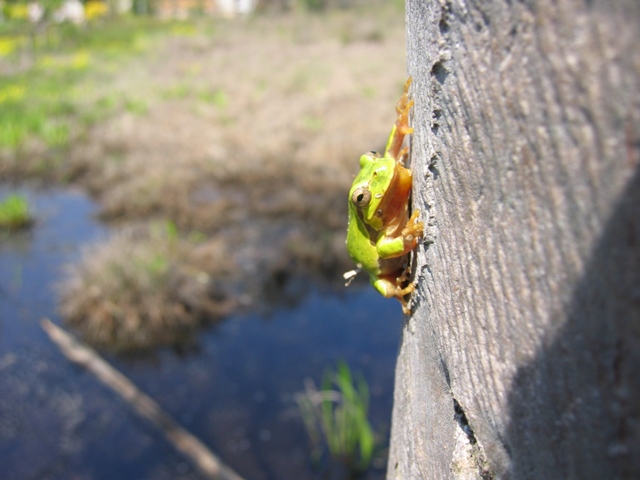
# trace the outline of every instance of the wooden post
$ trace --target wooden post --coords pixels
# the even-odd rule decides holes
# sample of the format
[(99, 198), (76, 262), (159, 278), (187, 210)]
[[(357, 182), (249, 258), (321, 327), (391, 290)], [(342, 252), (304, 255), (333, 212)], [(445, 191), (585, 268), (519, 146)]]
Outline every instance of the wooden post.
[(418, 290), (414, 295), (415, 313), (406, 323), (398, 357), (388, 479), (491, 478), (538, 479), (640, 478), (640, 47), (640, 5), (637, 1), (535, 0), (520, 3), (491, 0), (407, 0), (408, 74), (413, 76), (414, 111), (411, 162), (414, 173), (414, 207), (422, 210), (433, 243), (420, 249), (417, 259)]

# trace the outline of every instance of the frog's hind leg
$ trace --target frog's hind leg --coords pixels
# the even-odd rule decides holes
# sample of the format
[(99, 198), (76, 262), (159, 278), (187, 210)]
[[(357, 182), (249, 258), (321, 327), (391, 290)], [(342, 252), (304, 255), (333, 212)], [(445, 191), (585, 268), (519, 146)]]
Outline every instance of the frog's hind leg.
[(398, 116), (390, 134), (385, 151), (385, 153), (395, 159), (399, 159), (405, 152), (401, 152), (404, 139), (405, 136), (411, 134), (414, 130), (409, 125), (409, 113), (411, 108), (414, 104), (414, 100), (409, 100), (409, 89), (413, 77), (409, 77), (406, 82), (404, 87), (403, 94), (397, 104), (396, 109)]
[(412, 82), (412, 77), (409, 76), (404, 86), (403, 93), (396, 106), (396, 111), (398, 115), (396, 122), (396, 126), (399, 133), (403, 135), (413, 133), (413, 128), (410, 127), (408, 119), (410, 110), (414, 104), (414, 100), (409, 100), (409, 89)]
[(375, 289), (379, 291), (384, 297), (389, 298), (395, 297), (400, 301), (404, 314), (408, 315), (412, 313), (405, 298), (408, 295), (415, 290), (415, 283), (410, 283), (404, 287), (400, 287), (401, 282), (399, 282), (400, 278), (394, 278), (392, 279), (384, 277), (379, 277), (371, 282)]

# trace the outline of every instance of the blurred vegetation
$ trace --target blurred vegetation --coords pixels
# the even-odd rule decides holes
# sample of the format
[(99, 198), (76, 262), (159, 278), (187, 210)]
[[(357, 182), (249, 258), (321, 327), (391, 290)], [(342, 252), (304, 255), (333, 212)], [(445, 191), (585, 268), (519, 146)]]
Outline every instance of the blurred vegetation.
[(335, 370), (331, 369), (325, 371), (321, 390), (317, 390), (311, 382), (307, 383), (305, 392), (297, 395), (296, 401), (311, 443), (313, 463), (320, 464), (323, 454), (328, 453), (331, 458), (341, 463), (348, 472), (354, 473), (366, 471), (371, 465), (376, 445), (375, 435), (368, 419), (369, 399), (369, 388), (362, 374), (352, 375), (351, 370), (345, 362), (339, 361)]
[(393, 108), (404, 82), (404, 15), (397, 2), (372, 2), (326, 2), (320, 12), (291, 0), (272, 10), (268, 1), (251, 15), (233, 20), (200, 16), (179, 21), (132, 15), (106, 15), (98, 4), (82, 25), (50, 22), (44, 31), (21, 18), (0, 21), (0, 174), (3, 179), (73, 182), (88, 190), (100, 203), (100, 215), (121, 232), (86, 252), (61, 287), (61, 314), (95, 345), (123, 350), (182, 342), (197, 326), (215, 321), (239, 308), (257, 308), (295, 300), (310, 278), (343, 289), (340, 273), (352, 267), (344, 247), (346, 195), (361, 152), (382, 148), (394, 117)]
[(175, 224), (169, 222), (152, 222), (148, 230), (123, 230), (108, 241), (86, 249), (80, 262), (70, 268), (70, 276), (60, 284), (61, 301), (60, 309), (67, 322), (81, 332), (85, 339), (96, 346), (117, 351), (139, 351), (165, 345), (187, 344), (200, 325), (214, 322), (229, 313), (234, 306), (221, 286), (210, 283), (207, 261), (215, 263), (219, 272), (230, 271), (231, 267), (224, 246), (219, 242), (204, 246), (205, 252), (193, 246), (202, 244), (202, 238), (182, 238)]
[(122, 109), (143, 115), (148, 109), (143, 99), (128, 98), (126, 91), (100, 88), (100, 84), (106, 83), (133, 58), (152, 49), (163, 33), (172, 33), (179, 24), (175, 22), (159, 22), (151, 18), (125, 16), (82, 26), (65, 23), (49, 28), (45, 34), (34, 36), (17, 28), (13, 22), (0, 23), (0, 171), (22, 175), (59, 175), (56, 153), (84, 135), (87, 129)]
[[(0, 172), (12, 176), (56, 176), (61, 181), (70, 175), (60, 153), (73, 142), (83, 138), (88, 129), (116, 113), (124, 111), (144, 116), (149, 110), (154, 92), (132, 93), (125, 88), (104, 88), (124, 69), (142, 55), (152, 53), (166, 37), (192, 36), (204, 33), (210, 37), (219, 24), (215, 21), (161, 20), (150, 16), (124, 15), (107, 15), (107, 3), (95, 0), (85, 3), (87, 21), (79, 26), (71, 23), (48, 23), (44, 31), (26, 21), (26, 0), (2, 2), (5, 21), (0, 21)], [(165, 98), (197, 98), (224, 111), (230, 102), (229, 93), (219, 88), (201, 88), (194, 90), (187, 81), (182, 84), (174, 84), (159, 94)], [(348, 22), (329, 22), (324, 34), (337, 36), (344, 45), (360, 40), (382, 42), (386, 34), (382, 23), (365, 30)], [(332, 2), (324, 0), (298, 0), (284, 3), (287, 7), (305, 11), (357, 5), (362, 2)], [(313, 72), (299, 71), (295, 90), (305, 89)], [(298, 42), (308, 42), (314, 29), (303, 31), (295, 27), (292, 32)], [(322, 120), (308, 115), (302, 121), (311, 131), (320, 129)], [(61, 4), (61, 0), (42, 1), (47, 11), (52, 11)], [(263, 86), (256, 89), (254, 95), (262, 95), (268, 85), (262, 81)], [(261, 9), (282, 2), (259, 2)], [(394, 11), (404, 3), (392, 2)], [(365, 85), (363, 92), (374, 92), (373, 88)], [(186, 72), (188, 77), (197, 76), (197, 72)]]
[(32, 222), (32, 217), (30, 213), (28, 203), (25, 197), (15, 194), (11, 194), (2, 201), (0, 203), (0, 229), (11, 232), (10, 231), (23, 228), (29, 226)]

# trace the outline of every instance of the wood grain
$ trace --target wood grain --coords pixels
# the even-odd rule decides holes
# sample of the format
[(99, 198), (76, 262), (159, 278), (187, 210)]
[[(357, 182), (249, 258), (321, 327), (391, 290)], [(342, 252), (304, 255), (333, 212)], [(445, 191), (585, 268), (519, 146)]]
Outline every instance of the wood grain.
[(407, 1), (408, 73), (413, 76), (414, 113), (411, 162), (414, 173), (414, 204), (428, 221), (431, 243), (422, 247), (417, 257), (418, 288), (414, 316), (406, 323), (398, 361), (388, 478), (640, 478), (640, 230), (640, 5), (636, 2), (526, 1)]

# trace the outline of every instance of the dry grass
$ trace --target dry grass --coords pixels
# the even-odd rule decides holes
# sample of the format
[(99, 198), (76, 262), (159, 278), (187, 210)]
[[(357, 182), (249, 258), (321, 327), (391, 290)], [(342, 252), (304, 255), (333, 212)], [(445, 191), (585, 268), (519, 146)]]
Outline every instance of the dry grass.
[(210, 270), (222, 275), (232, 269), (222, 243), (210, 242), (204, 251), (185, 247), (183, 242), (157, 231), (145, 236), (129, 230), (112, 237), (108, 242), (91, 247), (85, 251), (81, 261), (70, 269), (68, 279), (61, 286), (61, 312), (70, 324), (79, 330), (91, 344), (119, 350), (130, 350), (186, 342), (200, 324), (212, 322), (228, 314), (234, 307), (234, 301), (218, 283), (210, 281)]
[[(367, 17), (351, 12), (331, 12), (326, 15), (259, 17), (241, 22), (219, 23), (213, 36), (202, 34), (171, 40), (146, 69), (137, 68), (137, 78), (125, 77), (131, 98), (149, 97), (147, 114), (124, 112), (92, 130), (88, 140), (72, 150), (72, 162), (90, 188), (100, 196), (107, 217), (142, 216), (160, 212), (179, 222), (182, 228), (214, 229), (228, 221), (227, 212), (236, 208), (287, 214), (303, 205), (305, 214), (322, 197), (332, 197), (346, 190), (357, 167), (357, 157), (365, 150), (383, 145), (393, 119), (393, 107), (405, 78), (403, 18), (398, 12), (390, 19), (380, 13)], [(323, 204), (319, 210), (329, 213)]]
[(62, 314), (94, 343), (105, 346), (113, 342), (121, 348), (135, 348), (174, 341), (208, 316), (227, 312), (230, 306), (286, 301), (286, 284), (296, 276), (323, 273), (339, 285), (341, 271), (352, 267), (343, 246), (346, 226), (346, 195), (362, 152), (383, 147), (394, 118), (394, 106), (405, 79), (404, 52), (404, 19), (400, 10), (358, 12), (351, 10), (314, 15), (269, 16), (216, 24), (213, 35), (202, 29), (192, 36), (169, 39), (159, 53), (144, 60), (112, 84), (144, 107), (127, 109), (91, 130), (86, 140), (72, 146), (66, 169), (99, 198), (106, 218), (123, 223), (170, 219), (181, 231), (179, 245), (148, 233), (139, 237), (123, 234), (85, 254), (63, 289)]

